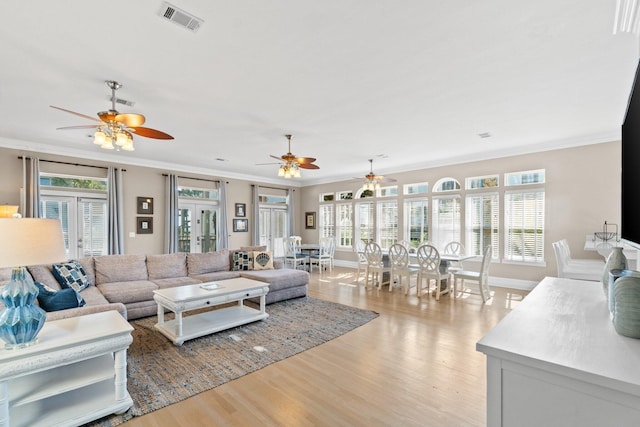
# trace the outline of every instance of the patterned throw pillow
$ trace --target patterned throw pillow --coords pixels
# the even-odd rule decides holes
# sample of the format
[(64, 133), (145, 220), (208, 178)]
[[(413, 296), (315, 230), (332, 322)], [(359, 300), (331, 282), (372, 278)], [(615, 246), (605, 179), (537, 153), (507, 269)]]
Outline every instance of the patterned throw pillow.
[(81, 295), (71, 288), (67, 288), (57, 291), (39, 282), (33, 282), (38, 287), (39, 291), (37, 298), (38, 299), (38, 303), (42, 309), (49, 312), (84, 306), (86, 303)]
[(254, 259), (252, 251), (236, 251), (233, 255), (233, 271), (246, 271), (254, 269)]
[(63, 264), (52, 264), (52, 271), (57, 280), (60, 284), (62, 288), (71, 288), (78, 292), (86, 288), (91, 284), (81, 264), (78, 261), (72, 260)]
[(253, 270), (265, 270), (274, 268), (273, 264), (272, 253), (269, 251), (254, 251), (253, 254), (254, 261), (253, 266)]

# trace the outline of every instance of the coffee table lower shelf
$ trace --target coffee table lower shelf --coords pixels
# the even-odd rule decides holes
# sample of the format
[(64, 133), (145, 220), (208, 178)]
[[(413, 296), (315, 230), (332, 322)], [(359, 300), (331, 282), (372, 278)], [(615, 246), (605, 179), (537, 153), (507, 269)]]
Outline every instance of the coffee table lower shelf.
[(184, 341), (199, 337), (249, 323), (265, 319), (269, 316), (268, 313), (243, 305), (236, 305), (228, 307), (220, 308), (197, 314), (182, 317), (182, 334), (178, 330), (179, 326), (177, 320), (171, 320), (156, 324), (155, 328), (177, 345), (182, 345)]

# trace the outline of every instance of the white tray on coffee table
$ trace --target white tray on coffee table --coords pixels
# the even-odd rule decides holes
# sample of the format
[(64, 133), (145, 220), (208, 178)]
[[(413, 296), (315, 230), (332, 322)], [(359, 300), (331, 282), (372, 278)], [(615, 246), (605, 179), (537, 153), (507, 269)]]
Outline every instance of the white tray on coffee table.
[[(269, 289), (268, 283), (244, 278), (236, 278), (217, 282), (213, 282), (162, 289), (154, 291), (154, 299), (158, 306), (158, 322), (154, 327), (177, 345), (182, 345), (184, 341), (217, 332), (237, 326), (265, 319), (268, 315), (265, 309), (265, 297)], [(229, 307), (218, 308), (187, 316), (182, 316), (185, 312), (208, 307), (213, 307), (232, 302), (238, 303)], [(260, 297), (260, 306), (258, 310), (244, 304), (244, 299)], [(175, 318), (171, 320), (165, 320), (165, 314), (168, 310), (175, 313)]]

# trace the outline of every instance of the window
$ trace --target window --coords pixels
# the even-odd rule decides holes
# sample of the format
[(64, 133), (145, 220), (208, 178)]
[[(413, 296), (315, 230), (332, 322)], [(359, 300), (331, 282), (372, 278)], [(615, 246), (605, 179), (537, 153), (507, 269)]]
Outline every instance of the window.
[(40, 199), (42, 218), (59, 219), (61, 222), (66, 253), (69, 258), (76, 258), (88, 256), (108, 255), (108, 237), (107, 182), (106, 178), (40, 173), (41, 195)]
[(335, 199), (334, 193), (322, 193), (321, 195), (320, 193), (319, 200), (321, 202), (325, 202), (334, 201)]
[(397, 201), (378, 202), (378, 219), (377, 223), (378, 229), (379, 243), (382, 249), (388, 249), (390, 246), (398, 241), (398, 208)]
[(374, 191), (372, 190), (365, 189), (361, 189), (356, 192), (356, 199), (367, 198), (374, 197), (375, 195)]
[(388, 197), (397, 196), (398, 194), (398, 190), (397, 186), (390, 186), (388, 187), (383, 187), (379, 189), (379, 197)]
[(505, 185), (508, 186), (526, 185), (533, 184), (540, 184), (545, 183), (545, 172), (544, 168), (539, 170), (527, 171), (522, 172), (506, 173), (505, 176)]
[(319, 218), (318, 222), (319, 232), (319, 238), (328, 237), (333, 237), (335, 228), (334, 227), (334, 204), (326, 204), (324, 205), (320, 205), (319, 210)]
[(203, 199), (210, 200), (218, 200), (219, 198), (218, 190), (193, 188), (179, 187), (178, 190), (178, 197), (181, 198)]
[(460, 185), (458, 181), (452, 178), (444, 178), (435, 183), (434, 192), (442, 192), (455, 191), (460, 190)]
[(358, 238), (368, 243), (373, 241), (375, 241), (375, 229), (374, 206), (373, 202), (366, 202), (356, 204), (357, 216), (357, 226)]
[(431, 241), (437, 248), (443, 248), (448, 243), (452, 241), (460, 241), (461, 226), (460, 197), (457, 195), (445, 197), (433, 197), (432, 221)]
[(344, 248), (353, 248), (353, 206), (349, 203), (337, 204), (337, 211), (338, 225), (337, 234), (338, 238), (336, 244), (337, 247)]
[(423, 194), (428, 192), (428, 183), (424, 182), (423, 183), (405, 184), (403, 187), (403, 191), (405, 195), (410, 195)]
[(412, 248), (417, 248), (421, 242), (429, 240), (428, 225), (428, 199), (405, 200), (404, 209), (404, 239), (408, 240)]
[(338, 192), (337, 195), (337, 200), (351, 200), (353, 197), (353, 192), (351, 191), (345, 191), (341, 192)]
[(499, 198), (497, 193), (467, 196), (465, 208), (466, 214), (466, 250), (468, 254), (473, 255), (482, 256), (487, 245), (492, 245), (492, 258), (498, 258), (499, 251), (498, 249), (499, 237)]
[(199, 188), (195, 187), (179, 186), (178, 191), (178, 251), (189, 253), (203, 253), (215, 251), (218, 245), (217, 238), (218, 234), (219, 198), (219, 194), (218, 189)]
[(504, 258), (508, 261), (514, 261), (540, 263), (544, 262), (544, 246), (545, 194), (544, 190), (531, 190), (533, 191), (509, 192), (505, 194), (505, 241)]
[(466, 189), (494, 188), (499, 186), (499, 179), (498, 175), (489, 175), (491, 176), (476, 177), (466, 178)]

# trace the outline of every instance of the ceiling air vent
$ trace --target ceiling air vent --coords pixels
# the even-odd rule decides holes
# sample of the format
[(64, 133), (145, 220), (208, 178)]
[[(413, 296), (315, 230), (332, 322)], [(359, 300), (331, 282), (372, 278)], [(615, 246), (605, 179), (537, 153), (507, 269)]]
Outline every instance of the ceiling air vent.
[(204, 21), (185, 11), (169, 3), (164, 2), (160, 11), (159, 15), (165, 19), (189, 30), (196, 33)]

